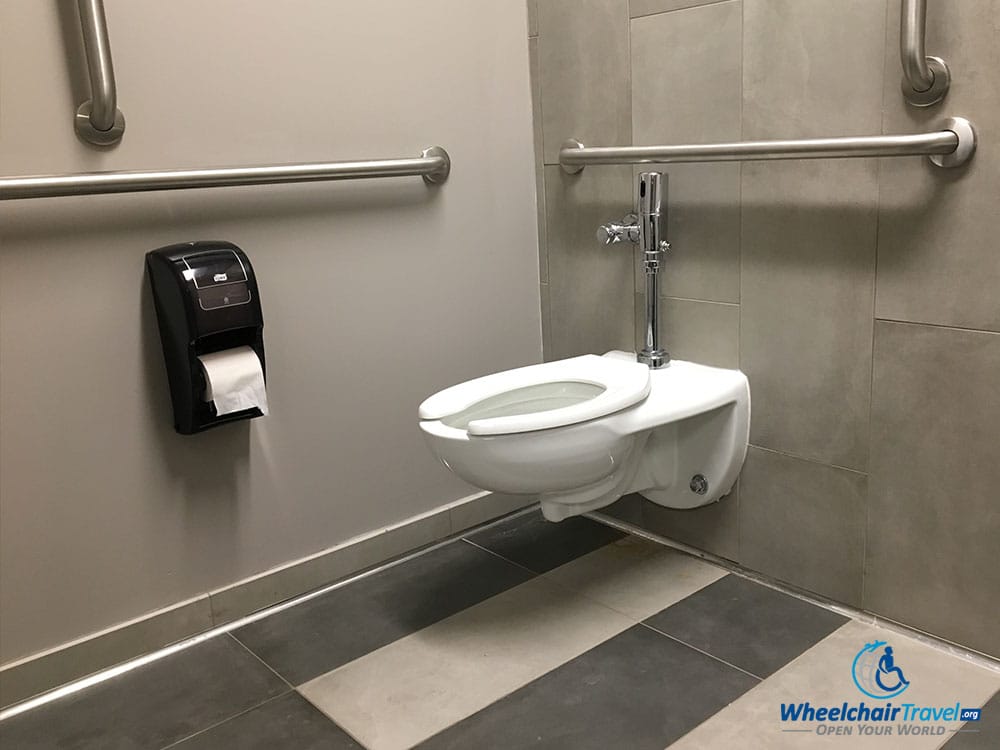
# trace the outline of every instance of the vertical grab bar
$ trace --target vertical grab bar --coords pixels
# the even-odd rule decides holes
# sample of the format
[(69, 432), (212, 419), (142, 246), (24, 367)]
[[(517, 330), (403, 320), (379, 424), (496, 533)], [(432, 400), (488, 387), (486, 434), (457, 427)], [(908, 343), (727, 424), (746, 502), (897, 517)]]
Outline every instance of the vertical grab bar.
[(74, 121), (76, 132), (83, 140), (96, 145), (106, 146), (116, 144), (122, 137), (125, 125), (124, 117), (117, 107), (117, 93), (103, 0), (78, 0), (78, 5), (91, 89), (91, 98), (81, 104), (77, 110)]
[(901, 5), (900, 34), (900, 57), (904, 75), (901, 84), (903, 96), (909, 104), (919, 107), (926, 107), (941, 101), (945, 96), (950, 85), (950, 74), (947, 64), (940, 58), (926, 55), (925, 46), (926, 12), (926, 0), (902, 0)]

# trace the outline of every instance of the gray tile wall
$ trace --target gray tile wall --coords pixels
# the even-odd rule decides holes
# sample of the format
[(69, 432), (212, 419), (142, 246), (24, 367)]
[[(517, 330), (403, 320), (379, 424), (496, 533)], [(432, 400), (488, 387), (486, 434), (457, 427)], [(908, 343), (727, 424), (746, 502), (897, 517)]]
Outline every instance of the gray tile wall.
[(716, 505), (690, 512), (628, 503), (628, 515), (648, 528), (819, 594), (858, 606), (993, 655), (1000, 655), (995, 609), (1000, 596), (1000, 565), (991, 553), (1000, 534), (1000, 143), (1000, 0), (929, 0), (927, 49), (950, 64), (954, 82), (945, 103), (921, 111), (905, 105), (899, 92), (898, 30), (899, 0), (536, 0), (538, 22), (528, 30), (537, 48), (535, 124), (540, 190), (544, 339), (547, 358), (635, 345), (641, 326), (641, 270), (626, 250), (598, 246), (592, 238), (598, 224), (621, 215), (631, 205), (633, 168), (592, 166), (574, 178), (557, 167), (559, 144), (571, 136), (594, 146), (923, 131), (951, 114), (971, 118), (980, 132), (979, 152), (969, 167), (945, 173), (920, 158), (669, 166), (670, 241), (662, 316), (667, 348), (679, 358), (744, 369), (752, 383), (751, 450), (737, 490)]

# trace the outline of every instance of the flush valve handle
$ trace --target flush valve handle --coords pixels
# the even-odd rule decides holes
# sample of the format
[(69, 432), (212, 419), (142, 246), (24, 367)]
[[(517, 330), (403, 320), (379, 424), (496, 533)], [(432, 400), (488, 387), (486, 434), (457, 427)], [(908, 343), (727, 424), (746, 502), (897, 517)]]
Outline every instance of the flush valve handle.
[(616, 222), (610, 222), (600, 226), (597, 231), (596, 235), (597, 241), (607, 245), (619, 243), (624, 240), (627, 240), (634, 243), (638, 241), (639, 234), (638, 219), (635, 214), (627, 214), (620, 223)]

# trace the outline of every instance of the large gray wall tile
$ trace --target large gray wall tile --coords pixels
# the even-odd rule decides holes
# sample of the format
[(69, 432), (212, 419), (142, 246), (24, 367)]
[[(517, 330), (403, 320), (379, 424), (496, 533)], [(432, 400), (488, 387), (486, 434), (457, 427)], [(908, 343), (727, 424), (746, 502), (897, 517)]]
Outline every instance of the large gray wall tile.
[(737, 0), (682, 11), (634, 19), (631, 24), (632, 108), (634, 142), (638, 145), (661, 143), (703, 142), (738, 139), (740, 131), (741, 63), (741, 3)]
[[(652, 167), (666, 172), (668, 180), (667, 237), (672, 247), (663, 260), (661, 279), (661, 295), (721, 302), (739, 302), (740, 204), (740, 164), (719, 164), (674, 164)], [(636, 291), (644, 291), (644, 282), (641, 255), (636, 256)], [(636, 174), (643, 170), (637, 167)]]
[[(711, 366), (733, 368), (739, 368), (739, 343), (740, 309), (738, 305), (670, 298), (660, 298), (659, 303), (660, 335), (661, 346), (667, 350), (673, 359), (691, 361)], [(635, 320), (636, 326), (636, 349), (642, 349), (644, 341), (645, 321), (645, 296), (640, 294), (636, 296)]]
[(831, 464), (864, 470), (867, 460), (876, 215), (876, 163), (861, 161), (747, 163), (743, 165), (743, 180), (740, 363), (749, 378), (754, 405), (750, 439), (755, 444)]
[[(710, 301), (738, 303), (740, 291), (740, 164), (671, 164), (658, 167), (634, 167), (635, 179), (643, 169), (661, 169), (664, 173), (668, 183), (667, 236), (672, 247), (662, 260), (660, 284), (661, 296)], [(635, 292), (644, 292), (645, 280), (642, 254), (635, 253)]]
[(569, 137), (591, 145), (628, 145), (630, 141), (629, 60), (629, 26), (627, 0), (540, 0), (538, 10), (541, 85), (544, 100), (553, 104), (542, 109), (546, 164), (557, 164), (560, 144)]
[[(637, 19), (632, 22), (632, 69), (633, 143), (644, 145), (671, 144), (720, 140), (739, 140), (741, 128), (741, 4), (736, 0), (703, 7)], [(739, 164), (674, 164), (636, 167), (636, 172), (651, 168), (668, 173), (668, 238), (674, 249), (665, 260), (662, 294), (688, 298), (736, 302), (739, 294)], [(642, 273), (637, 273), (637, 292), (642, 290)]]
[(882, 76), (885, 17), (885, 3), (868, 0), (744, 0), (743, 135), (745, 139), (873, 134), (879, 131), (882, 103)]
[(549, 288), (551, 347), (546, 348), (546, 356), (558, 359), (588, 352), (599, 353), (612, 349), (631, 349), (634, 336), (633, 321), (633, 252), (629, 244), (606, 246), (597, 242), (594, 236), (597, 226), (612, 219), (620, 219), (631, 203), (632, 187), (631, 167), (625, 166), (603, 167), (585, 170), (577, 175), (567, 175), (559, 166), (547, 166), (545, 178), (550, 279)]
[(747, 567), (836, 600), (857, 606), (861, 605), (865, 527), (865, 511), (868, 479), (866, 475), (751, 447), (740, 481), (740, 562)]
[(876, 326), (872, 428), (871, 498), (868, 526), (868, 555), (864, 606), (874, 611), (1000, 657), (1000, 629), (997, 625), (997, 603), (1000, 599), (1000, 567), (997, 562), (997, 542), (1000, 538), (1000, 334), (879, 321)]
[(739, 488), (737, 484), (733, 491), (715, 503), (689, 510), (681, 510), (666, 508), (644, 499), (641, 509), (642, 526), (652, 532), (673, 540), (687, 544), (733, 561), (739, 561)]
[[(885, 159), (881, 165), (877, 315), (884, 318), (1000, 331), (1000, 261), (997, 254), (1000, 219), (997, 209), (1000, 182), (1000, 74), (1000, 0), (931, 0), (928, 10), (927, 51), (948, 61), (953, 79), (945, 102), (923, 110), (905, 105), (900, 92), (900, 65), (897, 54), (898, 26), (890, 23), (886, 37), (885, 132), (917, 132), (933, 129), (947, 115), (960, 115), (971, 119), (980, 132), (977, 152), (968, 166), (952, 170), (936, 168), (923, 159)], [(898, 0), (892, 0), (889, 18), (898, 18)]]

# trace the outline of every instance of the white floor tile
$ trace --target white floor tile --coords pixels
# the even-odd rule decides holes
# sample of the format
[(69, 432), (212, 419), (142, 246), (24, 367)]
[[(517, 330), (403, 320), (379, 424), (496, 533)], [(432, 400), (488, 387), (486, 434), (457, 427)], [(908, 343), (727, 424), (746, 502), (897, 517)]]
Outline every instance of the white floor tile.
[[(670, 750), (729, 750), (737, 747), (800, 750), (836, 747), (921, 750), (939, 747), (954, 735), (949, 731), (942, 735), (899, 736), (897, 728), (901, 721), (867, 723), (874, 726), (889, 726), (894, 733), (890, 736), (867, 736), (858, 734), (858, 722), (843, 724), (853, 729), (853, 735), (846, 737), (816, 734), (818, 722), (780, 722), (780, 703), (808, 701), (814, 706), (866, 703), (869, 707), (891, 703), (900, 708), (905, 702), (923, 706), (949, 706), (959, 703), (965, 707), (980, 707), (1000, 686), (1000, 674), (955, 657), (923, 643), (887, 630), (852, 621), (837, 630), (753, 689), (670, 746)], [(912, 685), (905, 692), (888, 702), (863, 695), (853, 683), (852, 666), (856, 654), (864, 645), (877, 639), (885, 641), (894, 648), (896, 662)], [(948, 730), (960, 728), (961, 722), (940, 722)], [(783, 729), (805, 729), (809, 732), (782, 732)]]
[(598, 602), (640, 621), (679, 601), (726, 575), (727, 570), (661, 545), (635, 537), (627, 537), (619, 541), (596, 550), (549, 572), (545, 576)]

